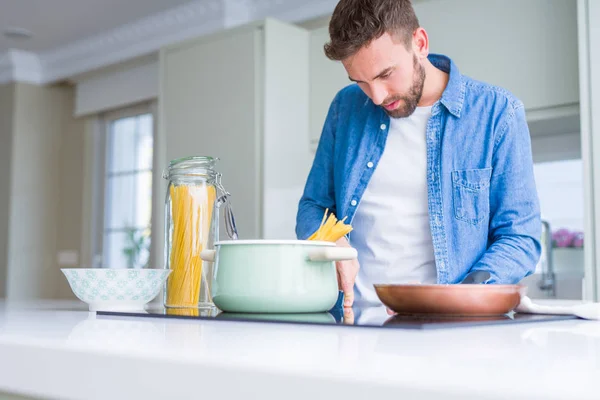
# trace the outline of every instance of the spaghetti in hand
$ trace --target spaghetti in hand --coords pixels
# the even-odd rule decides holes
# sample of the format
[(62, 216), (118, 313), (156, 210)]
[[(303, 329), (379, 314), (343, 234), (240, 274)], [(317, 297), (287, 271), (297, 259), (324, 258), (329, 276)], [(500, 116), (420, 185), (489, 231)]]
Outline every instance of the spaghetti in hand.
[(346, 217), (339, 221), (333, 213), (329, 214), (329, 210), (326, 208), (320, 227), (307, 240), (323, 241), (336, 242), (353, 230), (352, 226), (344, 223)]

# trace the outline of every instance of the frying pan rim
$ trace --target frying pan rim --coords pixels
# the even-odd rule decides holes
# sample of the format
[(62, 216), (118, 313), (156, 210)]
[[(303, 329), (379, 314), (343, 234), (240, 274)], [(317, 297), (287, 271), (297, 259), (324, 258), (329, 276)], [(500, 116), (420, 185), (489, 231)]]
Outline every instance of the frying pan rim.
[(376, 288), (406, 288), (423, 289), (462, 288), (457, 290), (473, 289), (474, 287), (481, 288), (487, 288), (483, 290), (489, 290), (497, 288), (500, 289), (518, 289), (527, 288), (527, 286), (522, 284), (424, 284), (426, 285), (418, 284), (372, 284)]

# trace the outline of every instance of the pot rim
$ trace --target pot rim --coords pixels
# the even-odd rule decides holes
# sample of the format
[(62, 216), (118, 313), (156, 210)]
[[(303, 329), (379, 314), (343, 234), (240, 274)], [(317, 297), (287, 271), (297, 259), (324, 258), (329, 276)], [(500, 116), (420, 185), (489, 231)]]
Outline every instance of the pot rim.
[(215, 242), (214, 246), (245, 245), (295, 245), (316, 246), (335, 247), (336, 243), (324, 241), (302, 240), (227, 240), (223, 241)]

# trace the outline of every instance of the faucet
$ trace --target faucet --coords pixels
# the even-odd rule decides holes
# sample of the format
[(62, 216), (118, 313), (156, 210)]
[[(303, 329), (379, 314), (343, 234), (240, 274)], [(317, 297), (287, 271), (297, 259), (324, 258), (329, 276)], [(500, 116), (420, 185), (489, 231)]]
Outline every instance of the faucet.
[(541, 290), (549, 292), (551, 297), (556, 297), (556, 284), (553, 260), (553, 251), (552, 234), (549, 222), (542, 220), (542, 249), (544, 253), (541, 265), (542, 267), (542, 277), (538, 284), (538, 285)]

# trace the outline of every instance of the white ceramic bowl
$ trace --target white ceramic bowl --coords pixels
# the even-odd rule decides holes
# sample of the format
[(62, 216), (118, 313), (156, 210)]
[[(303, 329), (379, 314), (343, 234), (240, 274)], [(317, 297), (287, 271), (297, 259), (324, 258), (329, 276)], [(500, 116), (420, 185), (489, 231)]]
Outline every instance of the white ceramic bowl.
[(69, 269), (61, 269), (68, 281), (74, 293), (79, 299), (88, 304), (90, 311), (138, 311), (143, 310), (145, 305), (158, 295), (171, 270), (157, 269), (124, 269), (96, 268), (92, 269), (73, 268)]

